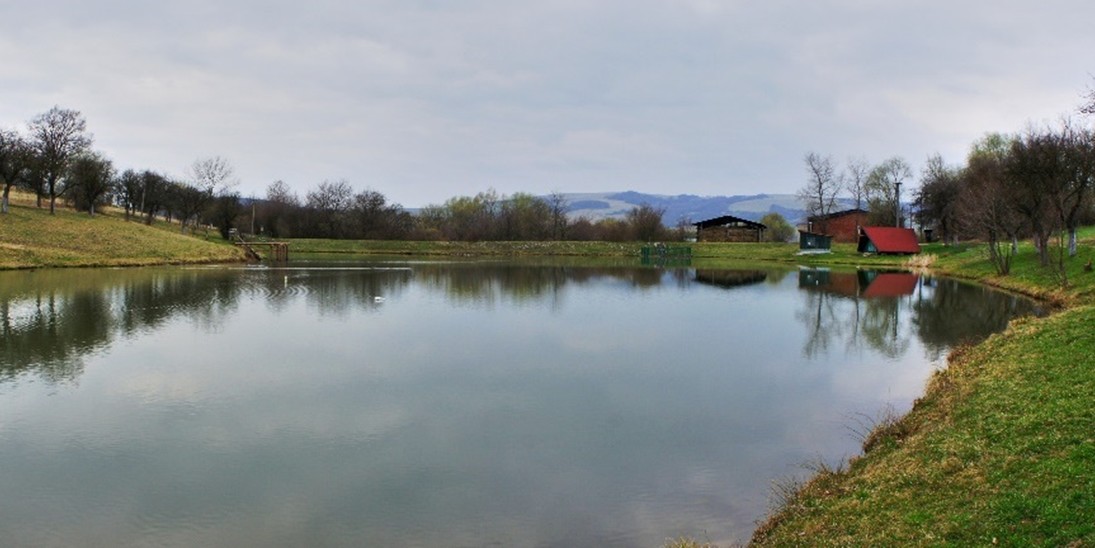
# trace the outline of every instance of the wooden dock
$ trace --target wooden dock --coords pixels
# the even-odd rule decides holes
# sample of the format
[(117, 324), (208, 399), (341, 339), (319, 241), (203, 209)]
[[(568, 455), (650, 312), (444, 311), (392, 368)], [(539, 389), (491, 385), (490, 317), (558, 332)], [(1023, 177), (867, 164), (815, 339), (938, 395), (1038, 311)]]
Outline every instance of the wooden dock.
[(283, 262), (288, 261), (289, 255), (289, 242), (248, 242), (243, 240), (235, 242), (235, 245), (242, 247), (247, 251), (248, 256), (255, 260), (262, 260), (265, 258), (256, 251), (255, 247), (265, 247), (266, 259), (277, 262)]

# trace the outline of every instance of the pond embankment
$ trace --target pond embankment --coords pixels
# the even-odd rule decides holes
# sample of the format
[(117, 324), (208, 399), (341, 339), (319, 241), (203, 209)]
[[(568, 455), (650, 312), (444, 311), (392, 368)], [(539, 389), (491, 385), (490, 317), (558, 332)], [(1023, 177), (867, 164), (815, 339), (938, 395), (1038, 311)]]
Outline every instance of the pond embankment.
[[(883, 421), (866, 437), (868, 452), (842, 467), (821, 469), (812, 479), (789, 491), (783, 506), (758, 528), (752, 541), (759, 545), (881, 545), (930, 544), (979, 545), (1095, 545), (1095, 275), (1082, 267), (1094, 257), (1095, 231), (1086, 231), (1079, 256), (1066, 261), (1064, 270), (1039, 266), (1033, 248), (1023, 246), (1008, 277), (995, 277), (982, 247), (928, 245), (924, 252), (937, 257), (932, 266), (938, 272), (1035, 296), (1057, 304), (1064, 310), (1047, 317), (1024, 319), (982, 343), (953, 352), (948, 367), (934, 375), (924, 393), (907, 416)], [(108, 266), (241, 261), (241, 252), (232, 246), (179, 234), (176, 228), (157, 228), (126, 221), (116, 214), (93, 217), (65, 210), (53, 216), (36, 208), (15, 206), (8, 215), (0, 215), (0, 268)], [(472, 256), (572, 256), (637, 257), (640, 244), (566, 242), (530, 243), (345, 242), (294, 240), (293, 252)], [(781, 244), (693, 244), (692, 266), (716, 267), (754, 261), (839, 267), (903, 267), (905, 258), (861, 256), (850, 247), (836, 246), (832, 255), (796, 256), (793, 246)]]
[(1095, 275), (1082, 267), (1094, 255), (1090, 230), (1080, 255), (1066, 261), (1064, 270), (1041, 267), (1032, 248), (1022, 248), (1008, 277), (995, 277), (980, 247), (948, 249), (934, 266), (942, 272), (1046, 299), (1064, 309), (1045, 318), (1025, 318), (980, 344), (959, 349), (950, 356), (949, 366), (933, 375), (924, 394), (905, 417), (882, 420), (864, 439), (865, 454), (840, 467), (824, 468), (806, 482), (786, 490), (782, 505), (755, 533), (752, 542), (757, 545), (1027, 545), (1095, 546), (1095, 297)]
[(33, 207), (13, 205), (8, 214), (0, 214), (0, 269), (63, 267), (143, 266), (147, 265), (239, 262), (244, 259), (242, 252), (231, 245), (216, 242), (220, 236), (212, 235), (209, 240), (180, 233), (177, 225), (150, 226), (134, 221), (126, 221), (120, 213), (90, 215), (60, 208), (54, 215)]
[[(864, 432), (866, 453), (837, 468), (820, 467), (813, 478), (788, 490), (784, 484), (782, 506), (759, 527), (751, 541), (758, 545), (872, 545), (943, 544), (966, 545), (1095, 545), (1095, 301), (1095, 275), (1082, 267), (1095, 256), (1095, 231), (1087, 229), (1079, 256), (1065, 260), (1062, 269), (1041, 266), (1031, 245), (1021, 246), (1008, 276), (996, 276), (983, 245), (925, 245), (925, 260), (860, 255), (850, 246), (837, 244), (830, 255), (797, 256), (791, 246), (776, 244), (692, 244), (692, 265), (706, 267), (730, 266), (746, 262), (773, 262), (839, 268), (930, 267), (934, 272), (1028, 295), (1052, 304), (1060, 311), (1047, 317), (1018, 320), (1006, 331), (974, 346), (953, 352), (947, 368), (935, 374), (911, 412), (903, 417), (881, 417), (872, 431)], [(639, 245), (614, 244), (611, 250), (573, 242), (564, 248), (550, 244), (426, 244), (416, 251), (429, 254), (504, 255), (537, 254), (551, 248), (553, 254), (637, 254)], [(352, 252), (402, 252), (406, 245), (356, 243)], [(341, 251), (330, 244), (320, 251)]]

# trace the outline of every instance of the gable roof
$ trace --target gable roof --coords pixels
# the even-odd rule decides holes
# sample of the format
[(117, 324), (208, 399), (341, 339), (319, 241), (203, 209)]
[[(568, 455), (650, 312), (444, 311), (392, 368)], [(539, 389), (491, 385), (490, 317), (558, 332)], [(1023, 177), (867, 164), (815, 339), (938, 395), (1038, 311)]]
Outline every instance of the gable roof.
[(692, 223), (697, 229), (701, 229), (732, 224), (742, 227), (760, 229), (766, 229), (767, 227), (760, 223), (737, 217), (729, 215), (719, 217)]
[(858, 248), (860, 252), (866, 251), (866, 242), (864, 238), (868, 239), (874, 246), (878, 253), (915, 254), (921, 251), (916, 234), (912, 229), (893, 227), (861, 227), (862, 235)]
[(906, 295), (910, 295), (915, 291), (919, 276), (911, 273), (896, 273), (888, 272), (878, 274), (872, 282), (868, 285), (863, 294), (866, 298), (881, 297), (894, 297)]
[(869, 213), (862, 209), (853, 208), (846, 210), (829, 213), (830, 214), (810, 216), (807, 220), (811, 222), (815, 222), (829, 220), (855, 214), (866, 215)]

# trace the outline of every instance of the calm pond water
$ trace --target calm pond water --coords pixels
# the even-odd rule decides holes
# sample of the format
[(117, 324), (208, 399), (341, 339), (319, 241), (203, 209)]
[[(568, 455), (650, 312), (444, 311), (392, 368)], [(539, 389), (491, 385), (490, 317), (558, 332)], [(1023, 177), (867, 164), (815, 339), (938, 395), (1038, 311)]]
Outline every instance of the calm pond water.
[(806, 473), (800, 464), (820, 458), (832, 464), (859, 452), (849, 427), (890, 405), (904, 412), (952, 345), (1002, 329), (1010, 317), (1033, 310), (1026, 300), (953, 281), (893, 273), (798, 270), (708, 270), (486, 262), (297, 261), (284, 268), (228, 267), (0, 272), (0, 535), (6, 545), (197, 546), (656, 546), (682, 533), (721, 543), (744, 540), (769, 507), (771, 481)]

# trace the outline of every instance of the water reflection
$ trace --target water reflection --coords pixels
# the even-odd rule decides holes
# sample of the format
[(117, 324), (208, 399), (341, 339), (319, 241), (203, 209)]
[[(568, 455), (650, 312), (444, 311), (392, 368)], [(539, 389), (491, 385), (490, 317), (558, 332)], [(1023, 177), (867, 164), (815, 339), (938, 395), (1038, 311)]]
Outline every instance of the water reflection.
[(71, 381), (83, 371), (83, 357), (101, 350), (117, 338), (151, 330), (181, 316), (212, 330), (233, 311), (240, 289), (235, 276), (225, 272), (149, 271), (119, 269), (82, 271), (36, 271), (3, 273), (0, 294), (0, 323), (4, 337), (0, 354), (0, 376), (12, 378), (26, 372), (34, 372), (43, 378), (54, 382)]
[[(462, 263), (382, 264), (362, 268), (359, 263), (322, 262), (287, 268), (128, 269), (79, 271), (33, 271), (4, 273), (0, 305), (0, 332), (4, 337), (0, 358), (0, 376), (9, 378), (29, 370), (51, 381), (73, 380), (83, 369), (81, 357), (105, 347), (118, 338), (152, 330), (173, 319), (184, 318), (212, 332), (233, 313), (241, 296), (259, 294), (272, 312), (279, 312), (301, 297), (321, 316), (344, 316), (354, 311), (374, 310), (402, 294), (413, 283), (446, 296), (450, 301), (489, 308), (499, 304), (546, 303), (559, 308), (566, 287), (605, 283), (641, 290), (652, 290), (670, 285), (684, 289), (691, 283), (729, 289), (765, 282), (779, 284), (789, 270), (665, 269), (525, 265), (502, 263)], [(901, 272), (798, 269), (798, 288), (806, 293), (796, 316), (808, 329), (802, 353), (809, 358), (837, 349), (853, 352), (865, 345), (893, 359), (906, 353), (912, 333), (901, 326), (909, 322), (935, 358), (956, 343), (975, 340), (1004, 328), (1011, 317), (1033, 311), (1029, 300), (952, 280)]]
[[(806, 325), (809, 335), (804, 343), (803, 355), (813, 357), (828, 352), (839, 343), (844, 351), (855, 351), (865, 345), (892, 359), (902, 356), (908, 349), (911, 337), (916, 336), (927, 347), (931, 360), (939, 360), (945, 351), (957, 344), (977, 341), (989, 334), (1002, 330), (1010, 319), (1018, 315), (1041, 312), (1029, 299), (948, 279), (910, 273), (866, 270), (842, 271), (802, 268), (798, 274), (798, 287), (808, 295), (796, 317)], [(904, 325), (913, 325), (915, 329), (904, 329)]]
[(630, 268), (565, 264), (327, 260), (269, 268), (193, 268), (0, 273), (0, 441), (0, 532), (25, 545), (354, 545), (659, 546), (666, 537), (705, 532), (720, 545), (744, 539), (767, 506), (768, 483), (814, 455), (838, 458), (855, 449), (840, 420), (850, 410), (872, 411), (892, 400), (909, 402), (922, 391), (926, 358), (965, 338), (985, 335), (1030, 305), (1021, 299), (946, 280), (866, 272)]
[(768, 272), (759, 270), (711, 270), (697, 269), (695, 272), (695, 280), (700, 283), (711, 285), (724, 288), (732, 288), (749, 285), (765, 281), (768, 277)]

